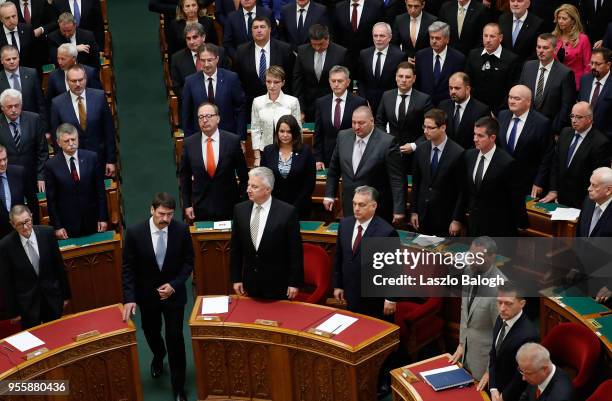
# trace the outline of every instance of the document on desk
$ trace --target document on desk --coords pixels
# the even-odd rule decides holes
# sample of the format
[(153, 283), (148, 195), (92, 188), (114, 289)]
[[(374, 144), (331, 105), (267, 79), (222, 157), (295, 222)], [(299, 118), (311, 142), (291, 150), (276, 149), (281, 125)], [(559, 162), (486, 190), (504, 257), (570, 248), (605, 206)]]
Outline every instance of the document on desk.
[(333, 334), (339, 334), (358, 320), (357, 318), (336, 313), (329, 318), (324, 322), (319, 325), (316, 329), (322, 331)]
[(17, 349), (21, 352), (27, 351), (45, 344), (42, 340), (27, 331), (25, 331), (4, 339), (4, 341), (8, 343)]
[(437, 245), (445, 240), (444, 238), (435, 236), (423, 235), (418, 235), (412, 242), (417, 245), (425, 247), (433, 245)]
[(577, 220), (580, 214), (580, 209), (573, 208), (569, 208), (557, 207), (551, 214), (551, 221), (573, 221)]
[(473, 378), (466, 370), (455, 365), (444, 367), (426, 371), (420, 373), (424, 380), (436, 391), (438, 391), (450, 388), (466, 386), (473, 383)]
[(228, 312), (229, 298), (228, 296), (218, 296), (216, 297), (209, 297), (203, 298), (202, 303), (202, 315), (220, 314)]

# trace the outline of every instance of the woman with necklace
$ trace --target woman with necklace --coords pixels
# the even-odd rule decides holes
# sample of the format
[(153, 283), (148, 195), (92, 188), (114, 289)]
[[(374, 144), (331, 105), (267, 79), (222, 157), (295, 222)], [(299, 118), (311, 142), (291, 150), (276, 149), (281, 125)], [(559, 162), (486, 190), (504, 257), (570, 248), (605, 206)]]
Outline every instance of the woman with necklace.
[(587, 35), (585, 34), (578, 10), (573, 5), (567, 4), (563, 4), (555, 10), (554, 19), (556, 25), (552, 33), (557, 39), (557, 59), (574, 72), (577, 92), (579, 90), (580, 82), (582, 76), (591, 72), (590, 62), (591, 56), (591, 45)]

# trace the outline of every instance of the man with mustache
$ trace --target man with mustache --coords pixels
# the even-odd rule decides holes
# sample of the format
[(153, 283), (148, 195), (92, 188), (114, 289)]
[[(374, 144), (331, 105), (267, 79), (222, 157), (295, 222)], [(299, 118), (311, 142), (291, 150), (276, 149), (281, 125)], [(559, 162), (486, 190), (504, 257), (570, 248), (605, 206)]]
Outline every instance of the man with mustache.
[(612, 79), (610, 79), (610, 72), (612, 65), (612, 50), (605, 48), (600, 48), (592, 51), (591, 59), (590, 63), (592, 71), (591, 75), (584, 75), (581, 80), (579, 100), (589, 102), (593, 110), (593, 126), (605, 134), (610, 139), (612, 139), (612, 118), (609, 117), (612, 110)]

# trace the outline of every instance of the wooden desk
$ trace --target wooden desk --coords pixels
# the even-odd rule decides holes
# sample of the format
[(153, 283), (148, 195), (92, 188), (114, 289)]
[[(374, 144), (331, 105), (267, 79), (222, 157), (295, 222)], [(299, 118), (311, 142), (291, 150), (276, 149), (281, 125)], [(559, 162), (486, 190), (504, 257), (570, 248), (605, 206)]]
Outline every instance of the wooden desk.
[[(263, 302), (248, 298), (233, 298), (228, 313), (219, 315), (220, 321), (197, 320), (200, 314), (202, 297), (197, 297), (190, 321), (199, 400), (253, 399), (286, 401), (355, 400), (371, 401), (376, 399), (376, 388), (378, 372), (384, 360), (399, 345), (399, 328), (393, 324), (369, 317), (318, 305), (286, 301)], [(309, 328), (317, 326), (335, 313), (358, 317), (358, 321), (334, 337), (327, 338), (306, 332)], [(279, 322), (279, 327), (266, 326), (253, 323), (256, 318), (275, 320)]]
[(531, 236), (552, 237), (576, 237), (577, 221), (552, 221), (551, 216), (539, 203), (532, 199), (526, 200), (526, 205), (529, 227), (527, 230), (527, 235)]
[[(141, 386), (136, 343), (136, 331), (132, 321), (125, 323), (121, 321), (122, 305), (114, 305), (73, 315), (30, 329), (30, 332), (45, 342), (45, 346), (49, 351), (30, 360), (25, 359), (25, 354), (16, 350), (2, 352), (10, 357), (0, 357), (0, 380), (69, 380), (70, 397), (2, 396), (3, 401), (25, 401), (35, 399), (67, 399), (83, 401), (106, 400), (129, 400), (138, 401), (143, 399)], [(77, 335), (92, 330), (99, 330), (100, 335), (76, 342), (74, 339)]]
[[(442, 367), (449, 366), (448, 359), (451, 354), (445, 354), (392, 370), (391, 373), (391, 385), (393, 401), (488, 401), (490, 400), (485, 391), (477, 392), (474, 386), (469, 387), (446, 390), (439, 392), (434, 391), (428, 384), (423, 381), (419, 373), (424, 371)], [(414, 382), (409, 382), (407, 371), (415, 375), (418, 381)]]

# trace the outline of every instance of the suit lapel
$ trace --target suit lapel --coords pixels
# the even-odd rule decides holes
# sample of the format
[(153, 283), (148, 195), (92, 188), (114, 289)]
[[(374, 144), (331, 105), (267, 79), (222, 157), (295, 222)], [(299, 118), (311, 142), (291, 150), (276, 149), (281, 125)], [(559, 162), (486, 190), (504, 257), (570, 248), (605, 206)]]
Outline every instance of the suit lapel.
[(0, 143), (4, 144), (7, 149), (11, 151), (10, 153), (17, 153), (17, 148), (16, 150), (14, 139), (11, 132), (7, 121), (5, 115), (0, 115)]
[[(370, 155), (373, 151), (377, 144), (379, 137), (376, 133), (376, 127), (372, 132), (365, 148), (359, 164), (356, 169), (355, 176), (359, 174), (361, 169), (363, 169), (365, 165), (368, 161)], [(350, 159), (352, 160), (352, 154)], [(351, 163), (352, 166), (352, 161)]]
[[(395, 106), (398, 94), (398, 90), (396, 89), (387, 95), (387, 102), (385, 102), (385, 106), (387, 109), (387, 115), (390, 116), (389, 121), (395, 124), (399, 124), (399, 123), (395, 109)], [(411, 109), (410, 108), (410, 102), (409, 100), (409, 105), (407, 110)]]

